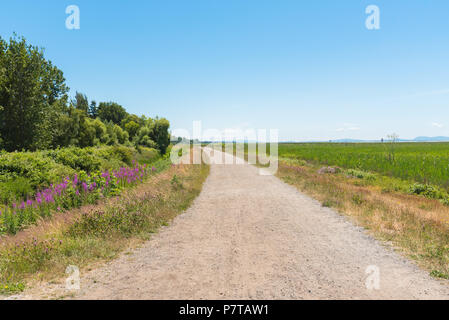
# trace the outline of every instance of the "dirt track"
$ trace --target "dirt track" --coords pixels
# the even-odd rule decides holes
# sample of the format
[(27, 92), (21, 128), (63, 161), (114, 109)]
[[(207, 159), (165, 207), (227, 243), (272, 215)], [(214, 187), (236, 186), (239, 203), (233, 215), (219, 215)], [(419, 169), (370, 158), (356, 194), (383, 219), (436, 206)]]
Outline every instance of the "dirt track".
[[(174, 220), (173, 224), (163, 229), (141, 248), (81, 277), (81, 291), (73, 297), (79, 299), (434, 299), (449, 299), (449, 286), (434, 279), (413, 264), (371, 238), (360, 228), (356, 227), (333, 210), (326, 208), (273, 176), (261, 176), (255, 167), (248, 165), (212, 165), (211, 172), (200, 195), (191, 208)], [(371, 265), (377, 266), (380, 271), (380, 290), (368, 290), (365, 284), (366, 268)]]

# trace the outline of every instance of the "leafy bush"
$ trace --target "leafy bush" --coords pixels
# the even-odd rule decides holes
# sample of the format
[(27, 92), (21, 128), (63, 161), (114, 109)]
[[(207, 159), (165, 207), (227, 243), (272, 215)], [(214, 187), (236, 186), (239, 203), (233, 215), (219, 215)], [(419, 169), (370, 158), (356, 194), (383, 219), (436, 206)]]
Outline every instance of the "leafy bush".
[(136, 148), (136, 150), (134, 153), (133, 158), (137, 161), (142, 164), (150, 164), (160, 157), (160, 154), (158, 150), (150, 148), (142, 147), (138, 147), (140, 148)]
[(409, 189), (409, 193), (412, 194), (421, 195), (430, 198), (436, 199), (440, 199), (444, 198), (444, 194), (441, 190), (434, 186), (426, 184), (420, 184), (416, 183), (412, 185), (411, 185)]
[(183, 184), (179, 177), (175, 174), (172, 178), (170, 182), (173, 188), (177, 189), (181, 189), (183, 188)]
[(76, 170), (82, 170), (89, 172), (105, 169), (115, 169), (124, 165), (124, 164), (131, 165), (133, 158), (133, 149), (131, 148), (117, 145), (115, 146), (93, 147), (82, 148), (72, 147), (48, 151), (48, 155), (52, 157), (57, 163), (61, 163)]
[(436, 270), (432, 270), (430, 273), (431, 276), (436, 278), (440, 278), (449, 280), (449, 275), (443, 272)]
[(360, 170), (354, 169), (345, 170), (347, 175), (355, 178), (368, 180), (370, 181), (375, 180), (376, 176), (374, 174)]
[(10, 181), (0, 183), (0, 203), (8, 203), (13, 201), (18, 198), (26, 198), (33, 193), (33, 189), (29, 180), (23, 177), (18, 177), (17, 179)]
[(49, 151), (47, 154), (57, 162), (76, 170), (83, 170), (89, 172), (101, 169), (101, 159), (93, 154), (94, 148), (85, 148), (71, 147), (67, 148)]
[(365, 201), (363, 197), (363, 195), (359, 194), (354, 194), (352, 197), (352, 202), (356, 205), (360, 205), (364, 203)]
[(126, 147), (120, 146), (115, 146), (111, 148), (110, 149), (111, 153), (109, 153), (115, 157), (113, 158), (115, 158), (129, 165), (131, 165), (133, 158), (133, 154), (132, 149)]
[(440, 200), (443, 205), (449, 206), (449, 195), (447, 195), (442, 199)]
[(133, 141), (135, 145), (139, 145), (150, 148), (157, 148), (157, 146), (156, 142), (152, 140), (150, 136), (151, 134), (151, 129), (147, 127), (143, 127), (138, 130), (138, 131)]
[(327, 174), (325, 173), (331, 174), (335, 174), (340, 172), (340, 168), (338, 167), (333, 167), (327, 166), (329, 167), (323, 167), (318, 170), (318, 173), (321, 174)]
[(43, 152), (16, 152), (12, 153), (3, 153), (0, 158), (0, 182), (9, 182), (21, 177), (26, 179), (33, 189), (35, 189), (46, 186), (60, 179), (65, 176), (72, 175), (76, 172), (74, 169), (68, 166), (58, 163)]

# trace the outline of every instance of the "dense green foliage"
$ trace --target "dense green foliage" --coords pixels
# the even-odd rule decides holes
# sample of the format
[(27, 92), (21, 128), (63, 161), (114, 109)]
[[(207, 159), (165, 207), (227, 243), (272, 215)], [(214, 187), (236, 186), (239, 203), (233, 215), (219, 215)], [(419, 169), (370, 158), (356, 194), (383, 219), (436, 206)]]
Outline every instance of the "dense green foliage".
[(51, 215), (52, 212), (79, 206), (86, 203), (93, 203), (100, 197), (117, 194), (119, 188), (142, 181), (147, 172), (147, 167), (166, 152), (170, 141), (169, 122), (165, 119), (141, 117), (128, 113), (124, 107), (115, 102), (90, 102), (85, 94), (76, 91), (75, 97), (69, 100), (67, 86), (62, 72), (49, 61), (45, 59), (42, 49), (28, 44), (25, 39), (14, 36), (8, 42), (0, 38), (0, 234), (5, 232), (13, 233), (45, 216)]
[(24, 227), (33, 224), (42, 217), (49, 217), (55, 212), (94, 203), (100, 198), (118, 195), (123, 188), (142, 182), (147, 175), (153, 172), (155, 163), (159, 158), (159, 152), (153, 149), (141, 148), (137, 149), (121, 146), (90, 148), (73, 147), (47, 151), (12, 153), (1, 152), (0, 161), (0, 234), (7, 233), (13, 234)]
[(120, 124), (123, 119), (127, 116), (127, 113), (125, 109), (117, 103), (111, 102), (105, 103), (103, 102), (99, 104), (97, 112), (100, 119), (106, 122), (112, 122), (115, 124)]
[(133, 148), (121, 146), (106, 146), (97, 148), (91, 147), (86, 148), (72, 147), (46, 151), (28, 152), (15, 152), (11, 153), (3, 152), (0, 153), (0, 205), (9, 203), (30, 197), (36, 190), (40, 190), (60, 181), (65, 177), (71, 177), (76, 173), (82, 171), (89, 173), (93, 172), (118, 169), (118, 168), (131, 165), (134, 159), (143, 164), (149, 164), (155, 161), (159, 157), (159, 153), (153, 149), (140, 148), (140, 153)]
[(47, 147), (48, 137), (46, 133), (48, 120), (51, 116), (53, 110), (58, 110), (66, 103), (68, 89), (65, 84), (65, 80), (61, 71), (44, 58), (42, 50), (36, 47), (27, 44), (24, 39), (11, 38), (9, 44), (0, 38), (0, 135), (3, 141), (3, 147), (8, 150), (15, 150), (24, 148), (35, 149), (41, 146)]
[(376, 172), (384, 175), (417, 182), (424, 184), (431, 184), (446, 188), (449, 188), (449, 143), (344, 143), (346, 144), (317, 143), (279, 144), (279, 157), (284, 158), (304, 159), (311, 162), (329, 165), (334, 165), (349, 169), (357, 169), (367, 171)]
[(82, 147), (89, 147), (103, 145), (109, 145), (144, 146), (157, 149), (164, 155), (170, 140), (169, 133), (169, 123), (166, 119), (139, 117), (132, 114), (128, 114), (124, 107), (115, 102), (101, 102), (97, 105), (95, 101), (89, 101), (87, 96), (79, 92), (69, 102), (68, 93), (69, 89), (66, 85), (63, 73), (49, 61), (45, 59), (42, 50), (26, 43), (25, 39), (14, 36), (8, 43), (0, 37), (0, 148), (8, 151), (35, 150), (62, 148), (71, 146)]

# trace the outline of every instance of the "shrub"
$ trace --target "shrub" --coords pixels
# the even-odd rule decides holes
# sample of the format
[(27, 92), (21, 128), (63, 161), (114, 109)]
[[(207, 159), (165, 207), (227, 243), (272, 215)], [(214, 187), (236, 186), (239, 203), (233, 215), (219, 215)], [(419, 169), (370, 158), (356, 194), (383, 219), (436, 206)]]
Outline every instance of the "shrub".
[(338, 167), (332, 167), (328, 166), (330, 167), (323, 167), (318, 170), (319, 175), (320, 174), (324, 174), (328, 173), (331, 174), (335, 174), (339, 172), (340, 172), (340, 168)]
[(354, 169), (348, 169), (350, 170), (346, 170), (346, 174), (351, 177), (357, 178), (359, 179), (363, 179), (371, 181), (375, 179), (376, 177), (374, 174), (360, 170)]
[(331, 207), (336, 207), (338, 204), (335, 200), (331, 199), (327, 199), (322, 202), (322, 207), (333, 208)]
[(432, 270), (430, 273), (431, 276), (436, 278), (440, 278), (449, 280), (449, 275), (443, 272), (436, 270)]
[(111, 155), (112, 155), (117, 159), (129, 165), (131, 165), (133, 158), (133, 154), (132, 149), (126, 147), (120, 146), (115, 146), (111, 148)]
[(173, 188), (176, 189), (181, 189), (183, 188), (183, 184), (179, 177), (175, 174), (172, 178), (170, 182)]
[(150, 164), (152, 163), (160, 157), (159, 151), (155, 149), (148, 148), (139, 146), (134, 153), (133, 157), (140, 163), (143, 164)]
[(365, 201), (362, 195), (358, 194), (354, 194), (352, 197), (352, 202), (356, 205), (360, 205), (364, 203)]
[(434, 186), (426, 184), (420, 184), (416, 183), (412, 185), (411, 185), (409, 189), (409, 193), (412, 194), (421, 195), (427, 197), (427, 198), (440, 199), (444, 198), (444, 194), (441, 190)]
[(444, 205), (449, 206), (449, 195), (447, 195), (442, 199), (439, 201)]
[(157, 148), (157, 143), (150, 138), (151, 133), (151, 129), (147, 127), (141, 127), (134, 138), (134, 141), (133, 141), (135, 145), (139, 145), (150, 148)]
[(76, 170), (83, 170), (89, 172), (99, 170), (101, 166), (101, 160), (93, 154), (93, 148), (86, 148), (70, 147), (67, 148), (49, 151), (48, 154), (51, 157), (57, 162)]
[(21, 177), (26, 179), (33, 189), (46, 186), (58, 180), (64, 176), (72, 175), (76, 172), (72, 168), (56, 162), (56, 161), (43, 152), (14, 152), (12, 153), (4, 153), (0, 158), (0, 182), (9, 182)]
[(33, 188), (29, 180), (23, 177), (19, 177), (14, 180), (9, 181), (0, 183), (0, 203), (4, 203), (6, 204), (10, 202), (14, 201), (18, 199), (25, 198), (32, 194)]

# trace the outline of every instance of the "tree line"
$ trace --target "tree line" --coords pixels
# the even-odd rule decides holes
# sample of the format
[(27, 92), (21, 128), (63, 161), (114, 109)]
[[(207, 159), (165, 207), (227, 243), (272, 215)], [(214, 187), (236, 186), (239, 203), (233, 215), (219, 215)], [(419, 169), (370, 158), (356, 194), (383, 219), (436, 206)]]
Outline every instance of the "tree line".
[(163, 118), (149, 118), (128, 113), (124, 107), (115, 102), (101, 102), (89, 101), (86, 95), (78, 92), (73, 99), (68, 98), (69, 89), (66, 84), (63, 72), (46, 59), (42, 49), (27, 43), (25, 38), (14, 35), (8, 42), (0, 37), (0, 148), (7, 151), (26, 150), (38, 150), (72, 146), (84, 147), (102, 145), (115, 145), (119, 144), (150, 147), (157, 149), (164, 155), (170, 142), (169, 121)]

